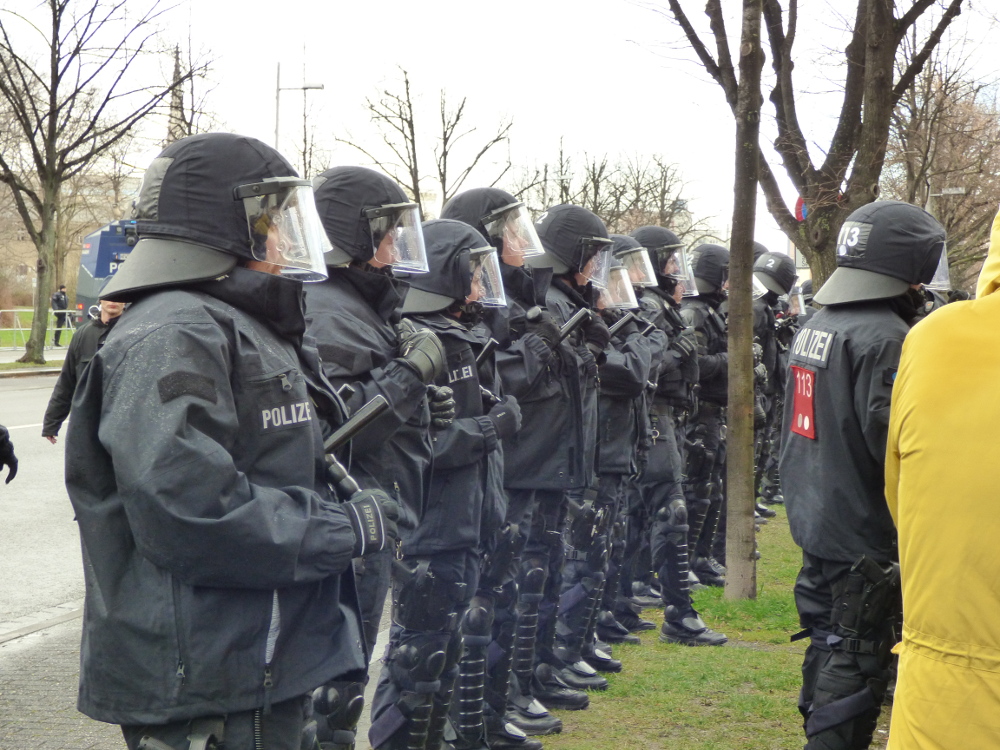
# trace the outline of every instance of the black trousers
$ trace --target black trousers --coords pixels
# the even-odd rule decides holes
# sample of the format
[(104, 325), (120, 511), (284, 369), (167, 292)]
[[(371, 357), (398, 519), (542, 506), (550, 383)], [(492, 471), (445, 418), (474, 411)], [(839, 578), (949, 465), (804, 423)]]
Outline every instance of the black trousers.
[[(899, 612), (887, 612), (883, 622), (864, 633), (848, 632), (838, 624), (845, 604), (843, 587), (853, 563), (823, 559), (803, 551), (803, 564), (793, 589), (801, 626), (809, 631), (811, 640), (804, 657), (802, 669), (803, 682), (799, 700), (799, 707), (808, 739), (807, 750), (863, 750), (869, 746), (876, 726), (885, 689), (889, 679), (890, 651), (893, 642), (892, 623), (898, 618)], [(860, 642), (861, 650), (849, 645)]]

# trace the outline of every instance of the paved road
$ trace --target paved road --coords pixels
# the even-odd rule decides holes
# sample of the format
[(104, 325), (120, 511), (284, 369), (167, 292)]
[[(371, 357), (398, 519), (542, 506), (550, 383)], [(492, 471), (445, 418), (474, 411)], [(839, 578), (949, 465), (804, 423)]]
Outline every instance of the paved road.
[[(63, 441), (54, 446), (40, 436), (42, 416), (56, 378), (50, 375), (0, 379), (0, 422), (10, 429), (20, 463), (18, 477), (9, 485), (0, 484), (0, 750), (121, 750), (125, 747), (117, 728), (90, 720), (75, 710), (79, 660), (80, 614), (84, 591), (78, 533), (63, 481)], [(373, 664), (369, 700), (380, 665)], [(361, 738), (367, 733), (367, 714), (359, 728)], [(384, 631), (374, 653), (381, 655), (384, 645)], [(368, 747), (361, 740), (357, 747)]]

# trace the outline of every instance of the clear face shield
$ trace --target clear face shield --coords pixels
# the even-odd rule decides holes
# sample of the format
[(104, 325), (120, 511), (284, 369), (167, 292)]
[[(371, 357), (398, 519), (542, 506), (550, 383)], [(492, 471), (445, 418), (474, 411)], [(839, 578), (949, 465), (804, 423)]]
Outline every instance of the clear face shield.
[(690, 270), (690, 265), (687, 253), (680, 247), (663, 247), (655, 251), (657, 257), (661, 259), (662, 265), (660, 271), (662, 275), (671, 277), (682, 286), (684, 296), (697, 295), (693, 277)]
[(805, 303), (800, 287), (794, 287), (786, 298), (788, 305), (788, 317), (801, 315), (805, 309)]
[(486, 307), (505, 307), (507, 303), (501, 276), (499, 261), (495, 248), (491, 246), (470, 250), (469, 260), (471, 277), (471, 288), (470, 293), (466, 299), (466, 303), (478, 303)]
[(925, 288), (940, 292), (949, 291), (952, 289), (950, 279), (950, 275), (946, 243), (942, 250), (939, 262), (932, 279), (929, 283), (925, 284)]
[(515, 267), (523, 266), (526, 258), (542, 256), (544, 251), (527, 208), (523, 202), (517, 202), (500, 208), (483, 217), (482, 221), (489, 237), (497, 246), (502, 248), (501, 259), (504, 264)]
[(427, 273), (429, 269), (421, 224), (419, 208), (416, 203), (402, 203), (364, 209), (363, 216), (368, 219), (373, 249), (373, 259), (380, 267), (391, 266), (397, 270), (412, 273)]
[(599, 288), (603, 288), (607, 286), (612, 255), (613, 241), (609, 239), (594, 237), (587, 237), (580, 240), (583, 247), (582, 259), (587, 259), (579, 273), (583, 280), (582, 284), (590, 283)]
[(751, 274), (752, 284), (752, 298), (755, 300), (759, 299), (769, 293), (768, 288), (759, 280), (755, 274)]
[(610, 268), (607, 287), (599, 290), (597, 301), (597, 309), (610, 309), (631, 310), (639, 307), (633, 286), (634, 282), (627, 267), (622, 265)]
[(653, 267), (649, 255), (644, 248), (637, 248), (619, 253), (616, 257), (621, 263), (634, 286), (649, 287), (657, 285)]
[(280, 267), (280, 274), (304, 281), (318, 281), (328, 278), (323, 254), (332, 248), (327, 237), (316, 208), (312, 185), (309, 181), (286, 177), (266, 179), (262, 182), (239, 186), (235, 191), (235, 199), (242, 200), (246, 214), (252, 253), (255, 259)]

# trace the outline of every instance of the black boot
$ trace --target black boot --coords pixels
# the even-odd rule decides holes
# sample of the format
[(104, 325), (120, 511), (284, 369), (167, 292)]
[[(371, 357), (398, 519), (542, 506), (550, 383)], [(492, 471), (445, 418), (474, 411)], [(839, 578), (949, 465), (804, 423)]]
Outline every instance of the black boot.
[(664, 614), (665, 620), (660, 629), (660, 642), (673, 643), (691, 646), (721, 646), (727, 642), (727, 637), (708, 628), (694, 609), (689, 609), (688, 614), (682, 614), (675, 606), (667, 606)]
[(550, 664), (538, 664), (531, 681), (531, 694), (547, 707), (568, 710), (579, 710), (586, 709), (590, 703), (586, 692), (574, 689), (563, 680), (558, 670), (554, 669)]

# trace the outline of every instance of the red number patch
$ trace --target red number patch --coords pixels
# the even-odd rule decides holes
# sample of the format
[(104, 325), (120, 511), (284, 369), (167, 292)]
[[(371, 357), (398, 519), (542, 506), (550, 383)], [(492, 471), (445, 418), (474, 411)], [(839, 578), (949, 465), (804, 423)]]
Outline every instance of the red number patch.
[(792, 365), (791, 369), (794, 380), (794, 392), (791, 431), (809, 439), (815, 440), (814, 396), (815, 390), (816, 373), (811, 370)]

